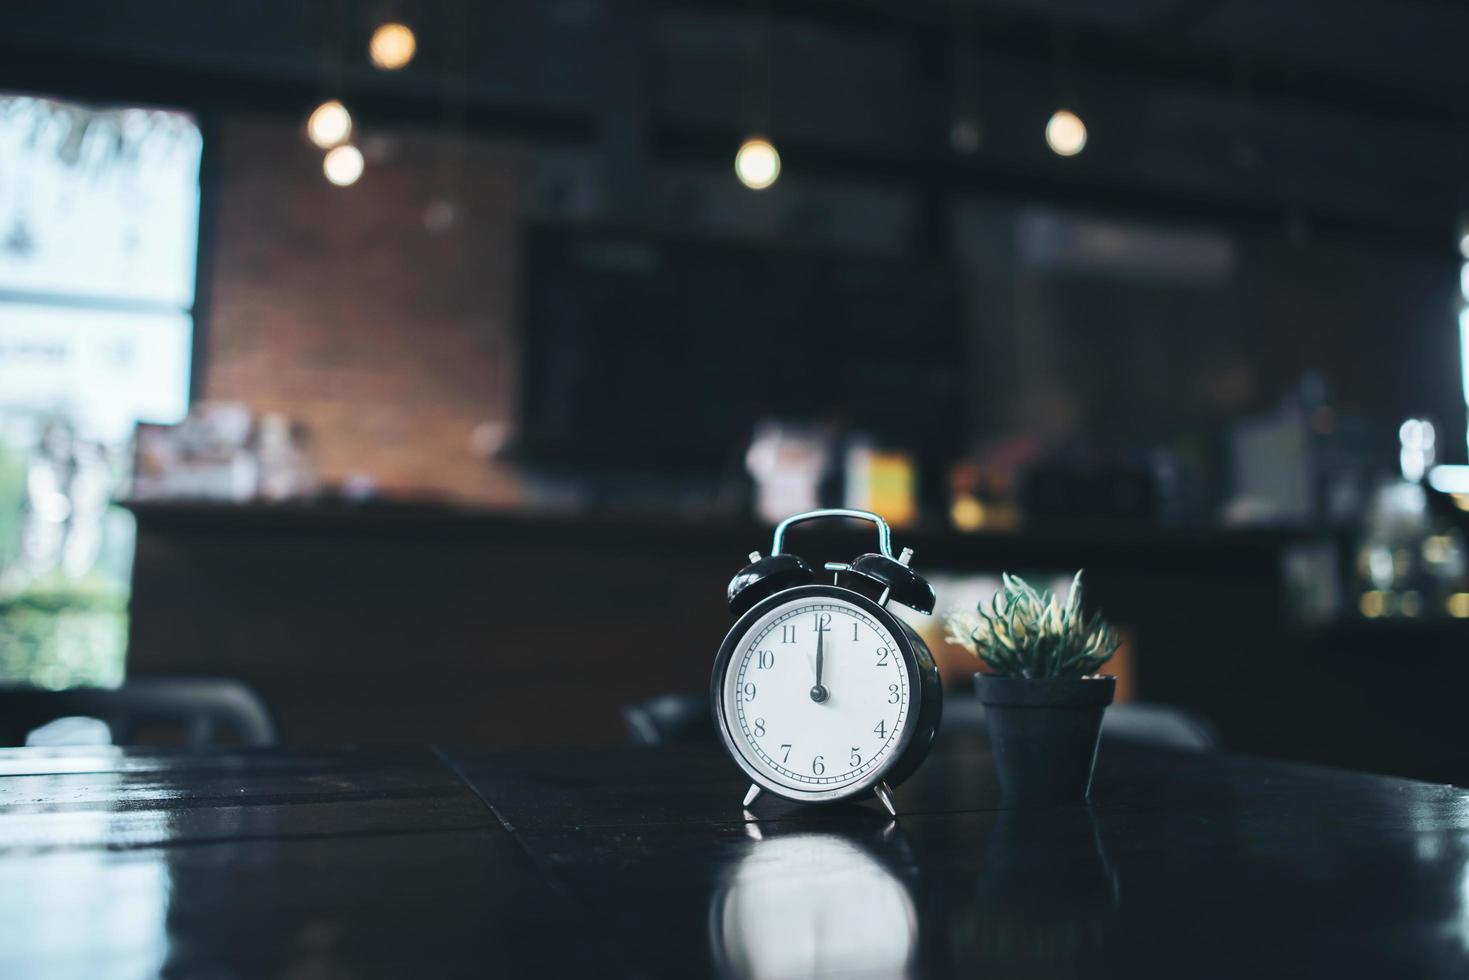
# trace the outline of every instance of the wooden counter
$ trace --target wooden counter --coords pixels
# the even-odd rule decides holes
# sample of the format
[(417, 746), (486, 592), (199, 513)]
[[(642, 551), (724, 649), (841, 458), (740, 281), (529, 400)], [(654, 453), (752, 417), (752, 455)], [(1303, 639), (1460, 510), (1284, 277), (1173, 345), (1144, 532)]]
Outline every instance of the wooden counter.
[[(724, 604), (724, 587), (751, 550), (769, 551), (771, 529), (751, 523), (648, 518), (586, 518), (402, 505), (289, 506), (137, 503), (139, 531), (133, 584), (130, 671), (234, 676), (251, 683), (271, 700), (288, 739), (323, 742), (345, 739), (466, 741), (484, 744), (603, 743), (622, 739), (621, 705), (659, 693), (704, 690), (715, 649), (731, 621)], [(1192, 706), (1219, 722), (1230, 745), (1260, 749), (1276, 736), (1274, 717), (1231, 709), (1236, 683), (1216, 676), (1225, 662), (1240, 683), (1268, 656), (1258, 637), (1278, 633), (1284, 620), (1281, 550), (1294, 538), (1281, 534), (1169, 532), (977, 534), (899, 530), (894, 545), (915, 547), (915, 567), (926, 573), (1087, 570), (1090, 598), (1128, 632), (1136, 695)], [(828, 524), (794, 530), (788, 546), (813, 561), (848, 560), (874, 547), (871, 532)], [(947, 679), (952, 686), (968, 683), (956, 667)]]

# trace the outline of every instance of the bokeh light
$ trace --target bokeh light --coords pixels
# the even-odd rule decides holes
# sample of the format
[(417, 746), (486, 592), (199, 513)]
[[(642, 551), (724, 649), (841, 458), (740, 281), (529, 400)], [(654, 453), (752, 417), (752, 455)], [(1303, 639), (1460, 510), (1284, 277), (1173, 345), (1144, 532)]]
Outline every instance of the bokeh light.
[(776, 182), (779, 176), (781, 167), (779, 154), (771, 143), (765, 139), (756, 137), (746, 140), (740, 147), (735, 160), (735, 171), (741, 182), (751, 189), (759, 190), (767, 188)]
[(403, 68), (412, 60), (416, 51), (416, 37), (410, 28), (400, 23), (391, 22), (380, 25), (374, 32), (369, 43), (369, 53), (372, 63), (380, 70), (395, 71)]
[(355, 183), (364, 171), (364, 159), (362, 153), (353, 145), (345, 144), (334, 148), (327, 153), (323, 161), (323, 172), (329, 181), (338, 186), (348, 186)]
[(311, 114), (307, 123), (307, 134), (312, 143), (324, 150), (344, 143), (350, 138), (353, 124), (351, 115), (341, 102), (334, 100), (321, 103)]
[(1045, 134), (1047, 142), (1053, 152), (1062, 156), (1074, 156), (1083, 150), (1087, 141), (1087, 129), (1079, 116), (1068, 110), (1062, 109), (1056, 111), (1047, 123)]

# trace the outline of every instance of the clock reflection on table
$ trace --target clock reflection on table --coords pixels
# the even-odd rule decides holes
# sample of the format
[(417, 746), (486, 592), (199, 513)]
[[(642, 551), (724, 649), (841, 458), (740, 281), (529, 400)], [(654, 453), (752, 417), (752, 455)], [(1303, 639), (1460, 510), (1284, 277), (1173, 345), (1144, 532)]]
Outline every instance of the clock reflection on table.
[(902, 977), (909, 974), (917, 943), (918, 917), (910, 887), (895, 869), (905, 865), (897, 855), (904, 845), (893, 824), (877, 835), (800, 831), (773, 832), (753, 822), (745, 826), (754, 843), (712, 897), (709, 916), (711, 949), (721, 976), (770, 980), (793, 978)]
[(1117, 966), (1114, 938), (1121, 916), (1120, 878), (1105, 850), (1097, 815), (1087, 806), (974, 812), (964, 833), (951, 838), (907, 834), (897, 822), (820, 832), (782, 820), (749, 820), (730, 871), (711, 893), (708, 917), (712, 960), (720, 977), (765, 980), (811, 978), (901, 978), (945, 972), (961, 964), (976, 965), (996, 975), (1059, 978), (1087, 976)]

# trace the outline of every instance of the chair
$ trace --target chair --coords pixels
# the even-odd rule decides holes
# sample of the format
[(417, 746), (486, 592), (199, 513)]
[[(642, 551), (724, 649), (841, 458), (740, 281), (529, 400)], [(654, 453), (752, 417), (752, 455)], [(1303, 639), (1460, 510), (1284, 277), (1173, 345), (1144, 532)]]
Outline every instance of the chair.
[[(1215, 727), (1196, 713), (1174, 706), (1144, 702), (1126, 702), (1109, 706), (1103, 718), (1102, 733), (1104, 738), (1182, 751), (1205, 752), (1218, 750), (1220, 741)], [(976, 698), (953, 691), (946, 695), (940, 733), (985, 733), (984, 707)]]
[[(1218, 733), (1211, 724), (1198, 715), (1181, 708), (1151, 703), (1130, 702), (1110, 706), (1104, 717), (1102, 731), (1106, 738), (1183, 751), (1208, 752), (1219, 748)], [(623, 708), (630, 743), (642, 746), (662, 746), (712, 741), (716, 736), (707, 698), (699, 695), (666, 694)], [(948, 692), (945, 699), (940, 733), (985, 733), (984, 707), (976, 698), (957, 692)]]
[(1206, 752), (1219, 750), (1220, 740), (1217, 729), (1200, 715), (1175, 706), (1144, 702), (1132, 702), (1112, 706), (1104, 716), (1102, 731), (1103, 737), (1184, 751)]
[(132, 679), (118, 689), (85, 688), (51, 691), (16, 687), (0, 688), (0, 745), (25, 745), (28, 733), (60, 718), (79, 717), (100, 719), (110, 728), (114, 745), (139, 744), (140, 738), (167, 729), (181, 729), (189, 746), (201, 746), (226, 741), (247, 745), (273, 745), (277, 740), (276, 727), (265, 701), (251, 688), (239, 681), (225, 678), (147, 677)]
[(708, 699), (697, 695), (681, 694), (663, 694), (633, 705), (624, 706), (623, 715), (631, 744), (641, 746), (660, 746), (714, 741), (716, 735)]

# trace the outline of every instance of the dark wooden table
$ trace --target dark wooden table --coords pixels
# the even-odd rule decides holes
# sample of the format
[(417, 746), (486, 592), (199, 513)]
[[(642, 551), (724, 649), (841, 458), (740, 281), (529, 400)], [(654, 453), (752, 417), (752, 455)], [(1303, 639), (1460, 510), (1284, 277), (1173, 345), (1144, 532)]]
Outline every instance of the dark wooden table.
[(739, 811), (744, 784), (713, 749), (438, 751), (422, 748), (232, 751), (0, 750), (0, 977), (531, 977), (870, 976), (1469, 977), (1469, 790), (1226, 756), (1183, 755), (1104, 744), (1093, 805), (1026, 811), (1001, 807), (983, 743), (951, 740), (898, 795), (902, 817), (893, 824), (874, 805), (798, 810), (764, 798), (752, 820)]

